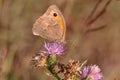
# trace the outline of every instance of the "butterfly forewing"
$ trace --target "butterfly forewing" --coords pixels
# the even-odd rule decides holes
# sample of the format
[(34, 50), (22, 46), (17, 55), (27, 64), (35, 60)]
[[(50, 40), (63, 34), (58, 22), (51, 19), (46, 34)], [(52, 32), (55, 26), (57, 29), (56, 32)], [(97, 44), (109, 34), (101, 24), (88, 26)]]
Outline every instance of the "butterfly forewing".
[(41, 36), (41, 37), (49, 40), (52, 41), (64, 42), (65, 40), (66, 25), (65, 24), (64, 18), (62, 14), (58, 8), (56, 7), (58, 6), (53, 5), (52, 4), (42, 16), (39, 16), (41, 17), (37, 19), (33, 26), (33, 34), (36, 35)]

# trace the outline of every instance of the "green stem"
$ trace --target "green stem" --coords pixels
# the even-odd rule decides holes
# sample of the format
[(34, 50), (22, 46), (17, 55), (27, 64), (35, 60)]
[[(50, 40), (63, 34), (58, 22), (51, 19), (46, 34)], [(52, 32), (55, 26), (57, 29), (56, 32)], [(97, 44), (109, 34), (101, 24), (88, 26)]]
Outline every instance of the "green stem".
[(61, 80), (61, 79), (57, 74), (53, 68), (53, 66), (48, 66), (47, 68), (57, 80)]
[(51, 73), (57, 80), (61, 80), (61, 79), (57, 74), (54, 69), (55, 66), (57, 62), (55, 61), (57, 61), (56, 56), (57, 55), (49, 55), (47, 59), (47, 66), (48, 64), (47, 68)]

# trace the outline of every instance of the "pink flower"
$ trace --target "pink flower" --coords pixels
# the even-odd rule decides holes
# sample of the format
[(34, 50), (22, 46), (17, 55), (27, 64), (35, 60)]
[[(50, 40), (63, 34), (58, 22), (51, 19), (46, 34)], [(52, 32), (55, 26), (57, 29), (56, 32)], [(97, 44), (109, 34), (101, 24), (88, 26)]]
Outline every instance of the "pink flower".
[(44, 46), (43, 46), (45, 50), (41, 51), (41, 53), (52, 54), (56, 54), (54, 55), (58, 54), (56, 55), (63, 54), (64, 50), (63, 48), (64, 48), (63, 44), (55, 42), (51, 43), (45, 43)]
[(96, 80), (102, 80), (102, 76), (103, 78), (101, 71), (99, 67), (95, 65), (91, 66), (87, 66), (83, 67), (82, 72), (81, 70), (81, 75), (83, 79)]
[(99, 71), (101, 71), (99, 67), (95, 65), (91, 66), (90, 65), (90, 70), (91, 68), (89, 76), (90, 78), (90, 80), (101, 80), (102, 78), (103, 77), (101, 72)]

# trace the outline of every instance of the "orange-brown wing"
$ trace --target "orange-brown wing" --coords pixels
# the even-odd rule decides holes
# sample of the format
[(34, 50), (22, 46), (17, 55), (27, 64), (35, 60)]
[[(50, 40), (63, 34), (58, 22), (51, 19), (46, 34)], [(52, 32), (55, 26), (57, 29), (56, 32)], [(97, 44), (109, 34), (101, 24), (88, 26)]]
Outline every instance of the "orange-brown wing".
[(66, 29), (65, 22), (63, 17), (61, 13), (58, 8), (54, 5), (53, 5), (51, 6), (50, 6), (46, 12), (45, 12), (43, 16), (42, 16), (38, 19), (36, 21), (33, 27), (33, 34), (38, 35), (42, 37), (51, 41), (55, 41), (64, 42)]

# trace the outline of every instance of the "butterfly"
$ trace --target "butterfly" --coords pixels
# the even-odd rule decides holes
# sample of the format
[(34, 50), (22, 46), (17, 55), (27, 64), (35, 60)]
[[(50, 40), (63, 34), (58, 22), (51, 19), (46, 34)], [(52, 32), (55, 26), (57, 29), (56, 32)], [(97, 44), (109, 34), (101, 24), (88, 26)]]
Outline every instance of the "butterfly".
[(33, 25), (33, 26), (32, 30), (34, 35), (41, 36), (41, 37), (50, 41), (63, 42), (64, 44), (65, 40), (66, 26), (64, 18), (61, 12), (56, 5), (52, 5), (50, 6), (49, 6), (46, 12), (41, 16), (37, 19)]

